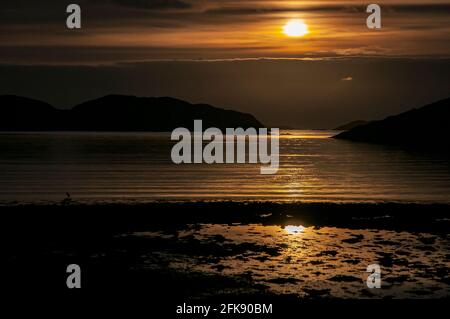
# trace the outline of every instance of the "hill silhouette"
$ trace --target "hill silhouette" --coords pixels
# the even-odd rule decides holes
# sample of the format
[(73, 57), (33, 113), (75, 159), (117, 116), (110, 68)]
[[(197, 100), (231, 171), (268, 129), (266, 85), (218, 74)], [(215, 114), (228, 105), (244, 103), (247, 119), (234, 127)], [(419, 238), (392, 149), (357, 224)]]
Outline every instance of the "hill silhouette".
[(368, 123), (368, 121), (362, 120), (357, 120), (355, 121), (349, 122), (345, 124), (339, 126), (333, 129), (334, 130), (349, 130), (355, 128), (355, 127), (363, 125)]
[(335, 138), (356, 141), (376, 143), (389, 144), (434, 148), (438, 150), (442, 150), (449, 149), (450, 143), (448, 137), (450, 126), (450, 98), (448, 98), (434, 103), (393, 116), (388, 117), (383, 120), (370, 122), (364, 125), (358, 126), (348, 131), (336, 135)]
[(253, 115), (219, 108), (205, 104), (192, 104), (182, 100), (168, 97), (141, 97), (118, 95), (110, 95), (84, 102), (68, 110), (57, 109), (47, 103), (27, 98), (10, 95), (2, 95), (0, 99), (0, 130), (5, 131), (171, 131), (179, 126), (193, 129), (193, 120), (198, 119), (203, 120), (203, 127), (216, 127), (221, 129), (239, 127), (247, 128), (252, 127), (258, 128), (264, 126)]
[(34, 130), (38, 131), (47, 129), (50, 124), (58, 120), (59, 112), (53, 107), (50, 104), (36, 100), (12, 95), (0, 96), (0, 130), (8, 131), (13, 130)]

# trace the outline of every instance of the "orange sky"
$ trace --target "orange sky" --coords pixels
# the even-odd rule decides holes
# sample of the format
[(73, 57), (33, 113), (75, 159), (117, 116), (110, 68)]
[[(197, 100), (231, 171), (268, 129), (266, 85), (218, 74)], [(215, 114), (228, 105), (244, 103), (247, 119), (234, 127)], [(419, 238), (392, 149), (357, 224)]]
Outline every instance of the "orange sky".
[[(200, 0), (143, 0), (139, 1), (117, 0), (79, 0), (82, 10), (82, 29), (74, 31), (65, 28), (65, 1), (46, 0), (39, 1), (5, 1), (0, 10), (0, 18), (3, 24), (0, 34), (0, 61), (4, 63), (17, 63), (90, 64), (161, 59), (225, 59), (266, 57), (277, 58), (317, 58), (343, 56), (431, 56), (448, 57), (450, 53), (450, 0), (440, 1), (416, 1), (412, 0), (378, 1), (382, 8), (382, 30), (369, 30), (366, 26), (365, 2), (352, 0), (338, 1)], [(308, 26), (310, 33), (303, 37), (291, 38), (282, 33), (282, 28), (291, 19), (302, 19)]]

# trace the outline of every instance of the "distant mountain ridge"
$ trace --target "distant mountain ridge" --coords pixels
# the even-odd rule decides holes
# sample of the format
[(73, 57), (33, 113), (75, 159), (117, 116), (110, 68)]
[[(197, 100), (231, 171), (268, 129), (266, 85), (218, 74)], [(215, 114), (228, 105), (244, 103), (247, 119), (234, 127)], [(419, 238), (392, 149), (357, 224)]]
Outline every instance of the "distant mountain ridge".
[(348, 131), (336, 135), (335, 138), (356, 141), (387, 144), (432, 148), (442, 151), (446, 151), (450, 150), (450, 141), (448, 137), (450, 129), (450, 97), (431, 104), (396, 115), (388, 117), (383, 120), (370, 122), (364, 125), (358, 126)]
[(204, 127), (216, 127), (220, 129), (239, 127), (247, 128), (252, 127), (265, 127), (253, 115), (236, 111), (222, 109), (206, 104), (192, 104), (182, 100), (168, 97), (142, 97), (119, 95), (109, 95), (96, 99), (87, 101), (66, 110), (57, 109), (47, 103), (32, 99), (11, 95), (2, 95), (0, 99), (0, 130), (5, 131), (151, 131), (171, 131), (178, 127), (185, 127), (192, 130), (194, 119), (202, 119)]

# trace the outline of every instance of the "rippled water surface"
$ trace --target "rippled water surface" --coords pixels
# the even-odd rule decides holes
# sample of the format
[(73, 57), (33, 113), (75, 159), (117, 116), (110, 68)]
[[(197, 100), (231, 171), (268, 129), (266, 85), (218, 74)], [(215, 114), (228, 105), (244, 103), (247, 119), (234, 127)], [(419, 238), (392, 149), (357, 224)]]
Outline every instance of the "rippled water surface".
[(391, 147), (344, 141), (329, 138), (337, 132), (323, 131), (282, 131), (280, 138), (280, 169), (276, 175), (260, 175), (260, 164), (194, 164), (176, 165), (172, 163), (170, 156), (172, 145), (169, 133), (0, 133), (0, 201), (60, 201), (68, 191), (74, 201), (103, 201), (182, 200), (250, 200), (295, 201), (413, 201), (450, 202), (450, 162), (448, 158)]

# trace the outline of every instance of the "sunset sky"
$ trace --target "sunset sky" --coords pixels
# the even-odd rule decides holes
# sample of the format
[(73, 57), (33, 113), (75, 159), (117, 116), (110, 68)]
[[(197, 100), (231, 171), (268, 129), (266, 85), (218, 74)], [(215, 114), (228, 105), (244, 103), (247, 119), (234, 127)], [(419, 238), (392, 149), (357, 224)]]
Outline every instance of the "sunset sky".
[[(375, 1), (382, 7), (382, 30), (369, 30), (366, 26), (366, 2), (353, 0), (342, 1), (198, 0), (90, 0), (67, 1), (47, 0), (40, 1), (5, 0), (0, 6), (0, 94), (18, 94), (42, 99), (61, 107), (68, 107), (83, 100), (110, 93), (145, 95), (169, 95), (195, 102), (202, 102), (253, 113), (265, 123), (306, 127), (330, 127), (350, 120), (379, 118), (450, 95), (450, 1), (417, 1), (413, 0)], [(82, 30), (70, 30), (65, 27), (65, 5), (75, 2), (82, 7)], [(292, 20), (302, 22), (309, 32), (299, 37), (290, 37), (283, 32), (283, 27)]]

